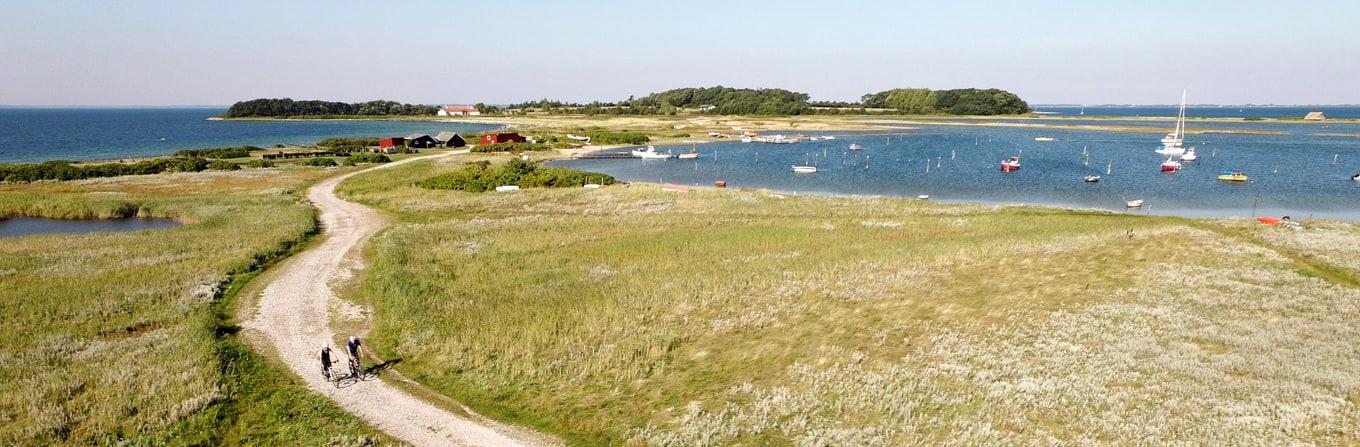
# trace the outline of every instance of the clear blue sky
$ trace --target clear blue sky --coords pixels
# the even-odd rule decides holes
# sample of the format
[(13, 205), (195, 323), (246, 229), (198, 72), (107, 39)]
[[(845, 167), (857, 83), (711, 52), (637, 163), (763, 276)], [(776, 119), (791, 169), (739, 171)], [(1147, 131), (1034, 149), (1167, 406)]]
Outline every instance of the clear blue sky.
[(147, 105), (224, 104), (260, 96), (354, 101), (380, 98), (419, 103), (512, 102), (546, 97), (576, 101), (615, 100), (680, 86), (780, 87), (810, 93), (814, 99), (852, 100), (864, 93), (896, 87), (996, 87), (1014, 91), (1032, 103), (1173, 103), (1185, 87), (1195, 103), (1360, 104), (1360, 1), (1150, 1), (1134, 2), (1080, 1), (868, 1), (708, 2), (585, 1), (373, 2), (345, 1), (0, 1), (0, 105)]

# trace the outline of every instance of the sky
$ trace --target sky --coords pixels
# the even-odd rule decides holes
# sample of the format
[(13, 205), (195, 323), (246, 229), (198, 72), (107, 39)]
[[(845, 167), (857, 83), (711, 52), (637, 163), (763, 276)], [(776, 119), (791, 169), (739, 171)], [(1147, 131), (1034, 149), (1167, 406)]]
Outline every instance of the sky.
[(505, 103), (548, 98), (572, 101), (615, 101), (682, 86), (774, 87), (809, 93), (814, 100), (856, 100), (863, 94), (898, 87), (1007, 89), (1034, 104), (1165, 104), (1177, 102), (1183, 88), (1195, 104), (1360, 104), (1360, 1), (854, 1), (432, 1), (30, 1), (0, 0), (0, 105), (222, 105), (259, 97), (353, 101), (384, 99), (424, 104)]

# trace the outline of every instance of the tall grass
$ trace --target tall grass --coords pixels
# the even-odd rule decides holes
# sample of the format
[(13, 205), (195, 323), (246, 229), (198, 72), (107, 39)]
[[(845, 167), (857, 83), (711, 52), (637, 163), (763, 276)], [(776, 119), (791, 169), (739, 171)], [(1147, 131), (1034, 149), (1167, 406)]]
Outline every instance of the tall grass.
[(290, 375), (276, 371), (233, 335), (234, 330), (220, 297), (229, 279), (252, 272), (260, 263), (282, 254), (315, 230), (314, 211), (293, 192), (318, 177), (319, 169), (266, 172), (193, 173), (68, 182), (0, 186), (0, 214), (76, 218), (136, 215), (176, 218), (187, 223), (184, 227), (139, 232), (33, 236), (0, 240), (0, 421), (0, 445), (159, 445), (325, 443), (359, 444), (381, 438), (358, 421), (303, 389)]
[[(1360, 291), (1307, 275), (1295, 258), (1321, 246), (1353, 246), (1360, 236), (1347, 224), (1307, 230), (1284, 254), (1258, 241), (1296, 237), (1291, 233), (1235, 237), (1199, 227), (1231, 224), (1043, 209), (949, 206), (882, 198), (787, 197), (758, 191), (661, 192), (654, 185), (476, 194), (415, 188), (410, 182), (459, 167), (457, 158), (357, 176), (340, 186), (352, 198), (392, 211), (407, 222), (375, 238), (365, 289), (378, 315), (371, 345), (402, 360), (401, 371), (486, 413), (556, 431), (577, 444), (713, 445), (1108, 444), (1343, 444), (1360, 442), (1360, 349)], [(1326, 261), (1349, 266), (1359, 255), (1335, 250)]]

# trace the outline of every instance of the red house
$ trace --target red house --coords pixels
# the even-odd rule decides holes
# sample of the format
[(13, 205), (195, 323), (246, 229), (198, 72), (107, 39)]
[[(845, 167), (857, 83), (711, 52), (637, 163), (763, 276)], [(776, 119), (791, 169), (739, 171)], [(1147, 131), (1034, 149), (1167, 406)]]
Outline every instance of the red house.
[(491, 144), (511, 142), (527, 142), (526, 138), (516, 133), (489, 133), (481, 136), (480, 144)]
[(380, 140), (378, 145), (380, 150), (386, 150), (400, 148), (404, 147), (405, 143), (405, 139), (401, 137), (390, 137), (388, 138), (384, 138)]

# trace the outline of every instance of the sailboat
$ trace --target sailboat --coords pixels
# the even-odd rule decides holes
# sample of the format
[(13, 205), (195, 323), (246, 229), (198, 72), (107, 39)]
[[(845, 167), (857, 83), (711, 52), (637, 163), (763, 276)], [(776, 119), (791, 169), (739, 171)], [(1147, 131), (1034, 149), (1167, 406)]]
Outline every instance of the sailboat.
[(1182, 167), (1181, 162), (1176, 160), (1174, 157), (1171, 157), (1161, 164), (1161, 172), (1172, 172), (1179, 171)]
[(1011, 172), (1019, 170), (1021, 168), (1020, 157), (1018, 156), (1012, 156), (1007, 160), (1001, 162), (1000, 167), (1001, 172)]
[(793, 165), (792, 168), (795, 173), (813, 173), (817, 172), (817, 167), (807, 161), (806, 156), (804, 165)]
[(697, 144), (688, 152), (684, 152), (677, 155), (677, 158), (682, 159), (696, 159), (699, 157), (699, 153), (697, 151)]
[(1173, 132), (1169, 134), (1161, 140), (1162, 147), (1155, 151), (1158, 155), (1180, 156), (1186, 152), (1183, 146), (1184, 139), (1185, 125), (1186, 92), (1183, 91), (1182, 98), (1179, 109), (1176, 126)]

